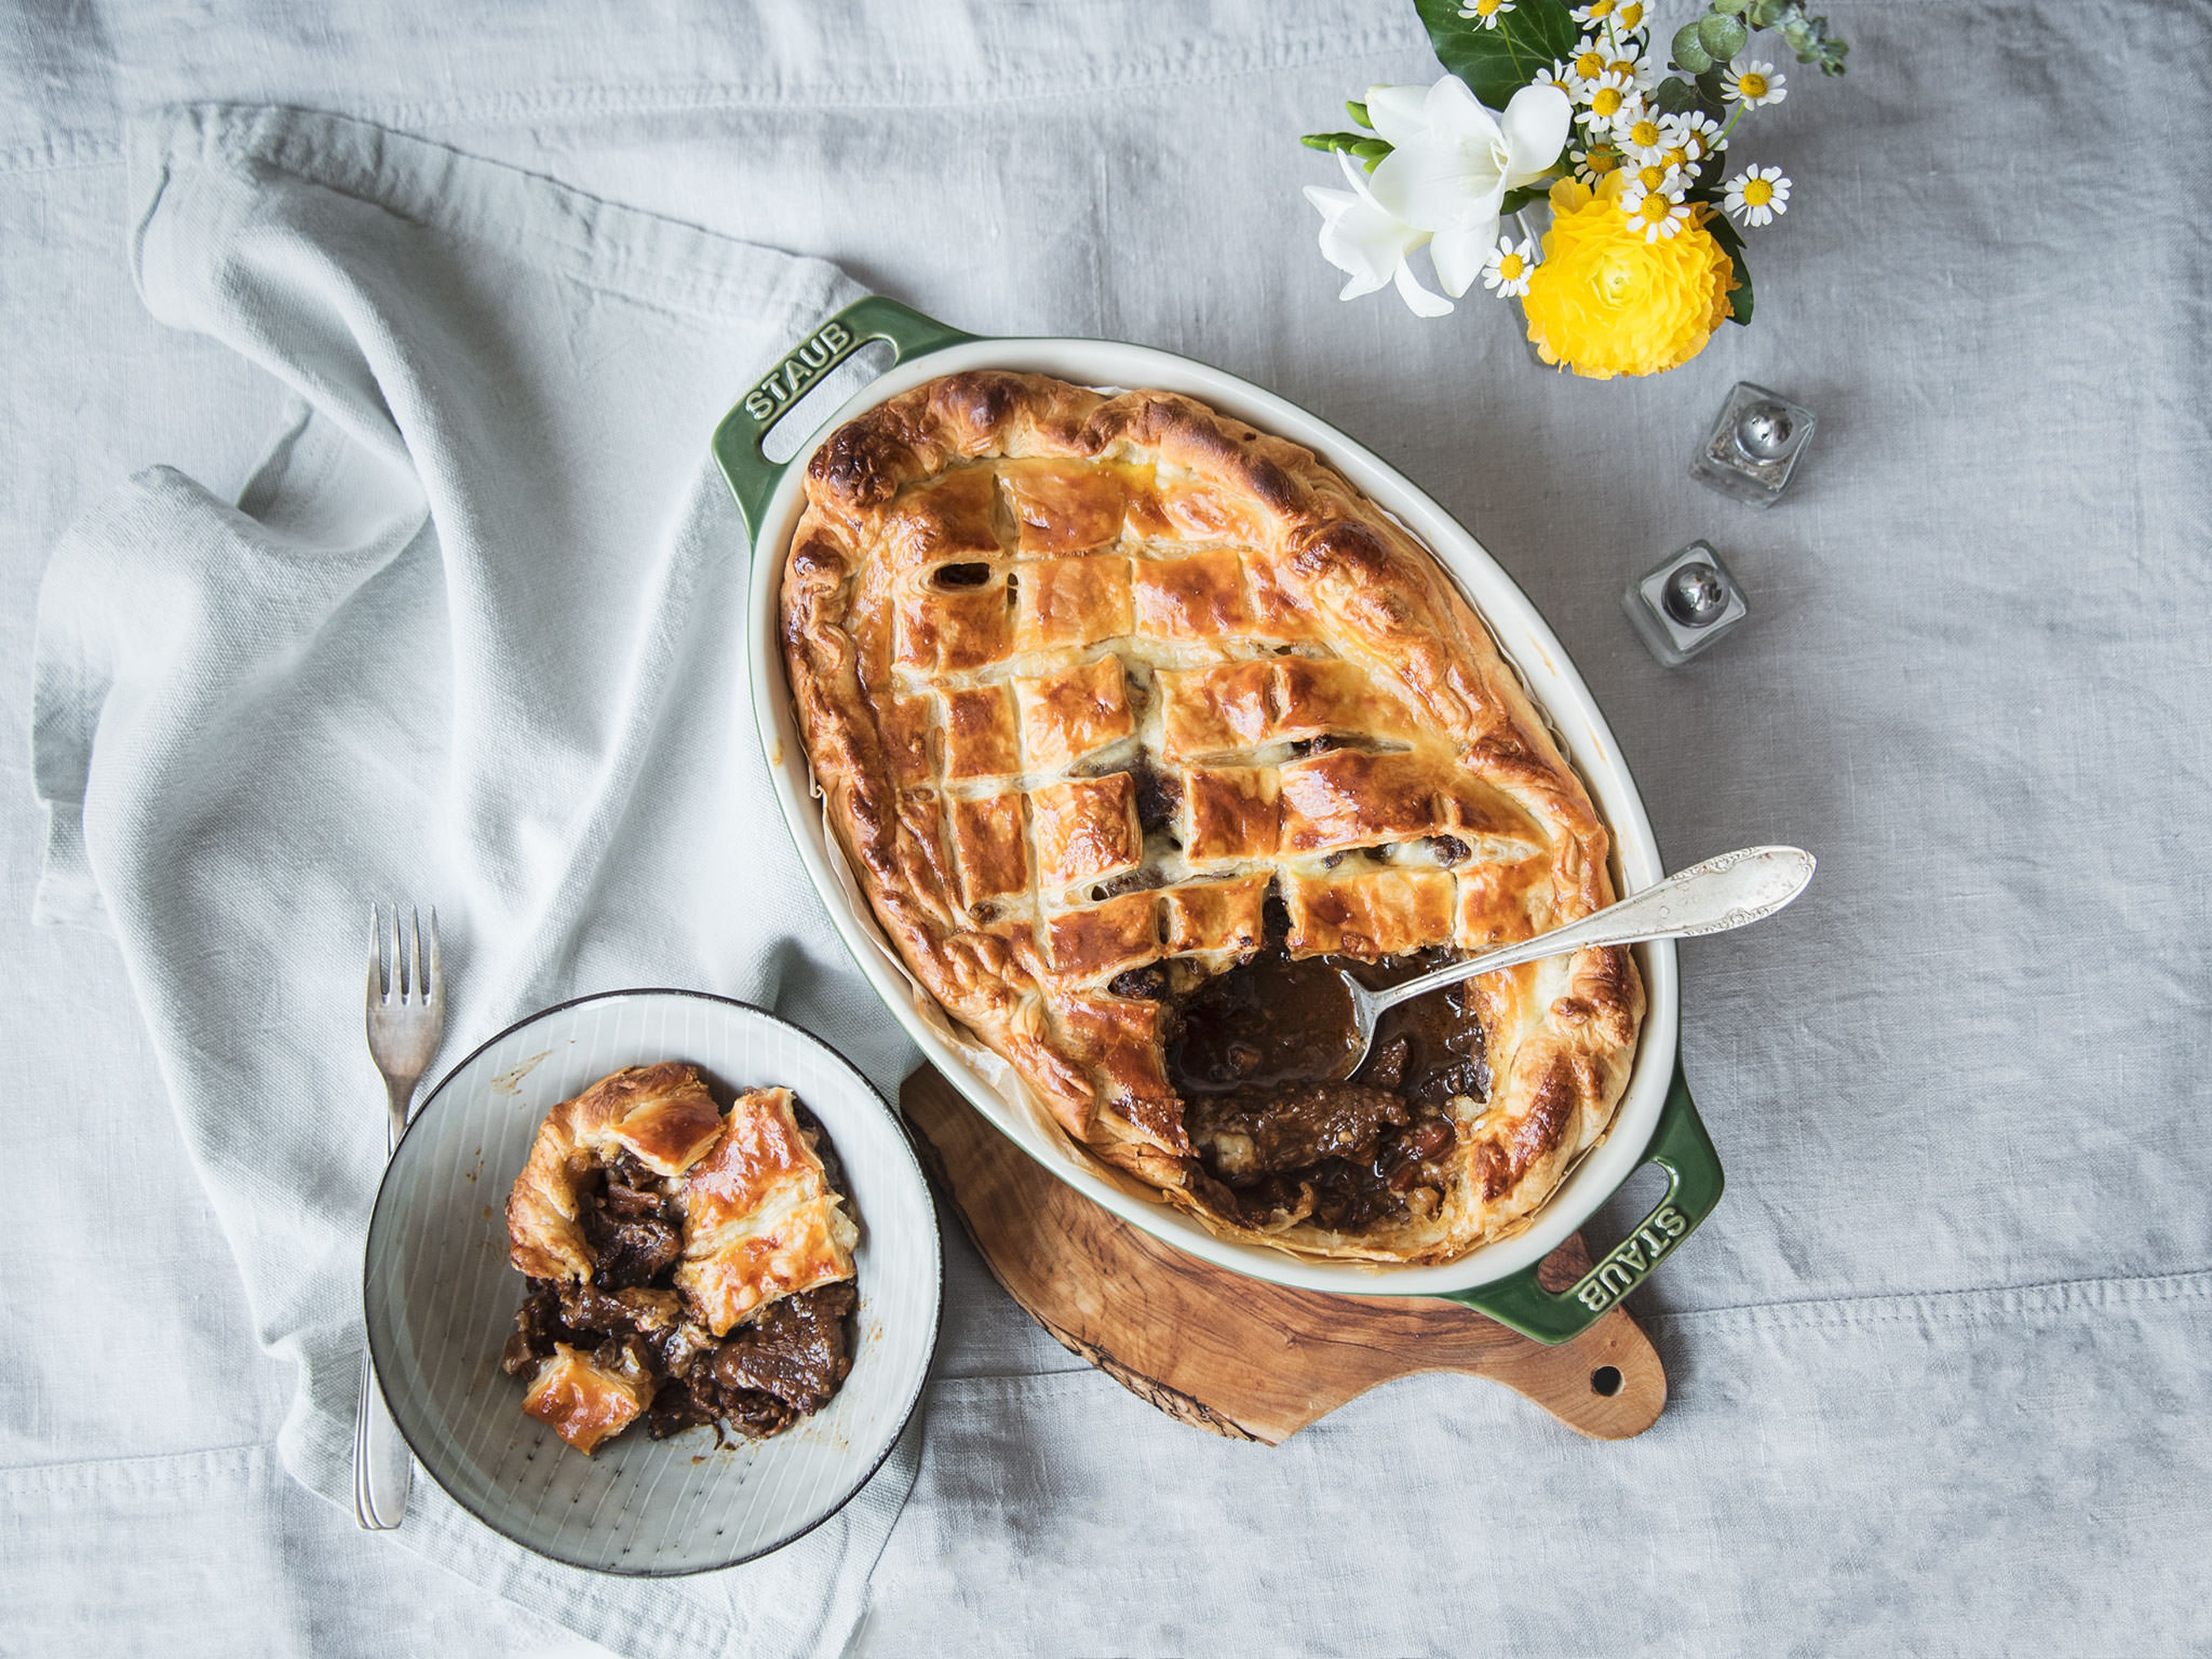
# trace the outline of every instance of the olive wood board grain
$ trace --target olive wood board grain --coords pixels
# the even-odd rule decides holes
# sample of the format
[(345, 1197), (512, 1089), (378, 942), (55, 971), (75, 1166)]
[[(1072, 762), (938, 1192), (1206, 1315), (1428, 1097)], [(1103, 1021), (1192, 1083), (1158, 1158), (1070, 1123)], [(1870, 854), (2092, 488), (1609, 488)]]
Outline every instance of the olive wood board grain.
[[(996, 1130), (933, 1069), (925, 1066), (906, 1079), (900, 1101), (925, 1163), (1000, 1283), (1061, 1344), (1178, 1421), (1228, 1437), (1277, 1444), (1335, 1408), (1382, 1383), (1417, 1373), (1447, 1370), (1485, 1377), (1517, 1391), (1578, 1432), (1600, 1440), (1632, 1437), (1655, 1423), (1666, 1403), (1666, 1376), (1657, 1351), (1625, 1310), (1615, 1307), (1571, 1342), (1547, 1347), (1460, 1304), (1427, 1297), (1348, 1297), (1287, 1288), (1221, 1269), (1152, 1238), (1060, 1182)], [(1542, 1275), (1548, 1288), (1563, 1288), (1589, 1267), (1578, 1234), (1548, 1258)]]

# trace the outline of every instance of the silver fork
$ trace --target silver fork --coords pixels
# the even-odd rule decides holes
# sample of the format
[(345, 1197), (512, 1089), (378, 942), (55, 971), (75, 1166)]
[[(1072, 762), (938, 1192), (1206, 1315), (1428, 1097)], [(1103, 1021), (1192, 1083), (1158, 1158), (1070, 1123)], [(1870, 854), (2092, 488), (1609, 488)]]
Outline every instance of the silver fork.
[[(384, 929), (380, 911), (373, 905), (367, 980), (367, 1033), (369, 1053), (386, 1084), (389, 1107), (387, 1158), (407, 1126), (410, 1097), (441, 1042), (445, 1016), (445, 989), (435, 908), (430, 914), (427, 959), (419, 914), (410, 909), (405, 935), (396, 904), (392, 916), (388, 974), (386, 968)], [(411, 1480), (411, 1455), (392, 1421), (374, 1376), (373, 1361), (365, 1355), (354, 1450), (355, 1494), (358, 1524), (368, 1529), (396, 1529), (403, 1520)]]

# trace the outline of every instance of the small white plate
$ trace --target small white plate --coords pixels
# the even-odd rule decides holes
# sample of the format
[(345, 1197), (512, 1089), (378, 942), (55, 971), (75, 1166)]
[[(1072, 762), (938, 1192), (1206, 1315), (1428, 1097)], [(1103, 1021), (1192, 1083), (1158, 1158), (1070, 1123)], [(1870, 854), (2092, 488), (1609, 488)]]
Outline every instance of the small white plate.
[[(733, 1565), (785, 1546), (835, 1513), (878, 1468), (915, 1410), (933, 1358), (939, 1326), (943, 1267), (933, 1204), (920, 1166), (891, 1109), (851, 1064), (804, 1030), (750, 1006), (701, 993), (657, 989), (607, 993), (556, 1006), (509, 1028), (470, 1055), (422, 1103), (390, 1164), (374, 1209), (365, 1265), (364, 1298), (370, 1346), (392, 1416), (422, 1466), (455, 1500), (497, 1532), (545, 1556), (581, 1568), (639, 1576), (672, 1576)], [(673, 1059), (696, 1064), (720, 1094), (769, 1084), (788, 1086), (819, 1121), (842, 1162), (861, 1241), (855, 1253), (859, 1302), (852, 1372), (827, 1408), (771, 1440), (718, 1448), (706, 1428), (656, 1442), (635, 1427), (586, 1458), (521, 1411), (522, 1384), (501, 1374), (499, 1360), (526, 1284), (509, 1264), (504, 1203), (548, 1109), (617, 1068)]]

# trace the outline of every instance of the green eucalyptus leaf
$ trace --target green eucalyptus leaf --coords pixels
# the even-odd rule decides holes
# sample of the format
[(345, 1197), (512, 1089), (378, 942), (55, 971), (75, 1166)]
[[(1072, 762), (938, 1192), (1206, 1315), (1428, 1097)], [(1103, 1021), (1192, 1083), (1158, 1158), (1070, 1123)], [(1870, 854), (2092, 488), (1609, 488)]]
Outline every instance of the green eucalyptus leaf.
[(1355, 100), (1346, 100), (1346, 108), (1358, 125), (1371, 131), (1373, 125), (1365, 103)]
[[(1713, 59), (1703, 46), (1698, 25), (1694, 22), (1685, 26), (1674, 37), (1671, 48), (1674, 65), (1693, 74), (1700, 73), (1714, 66)], [(1668, 82), (1662, 82), (1661, 89), (1662, 93)]]
[(1844, 59), (1849, 50), (1848, 44), (1839, 40), (1832, 40), (1823, 43), (1820, 55), (1820, 70), (1824, 76), (1841, 76), (1846, 72)]
[(1531, 82), (1539, 73), (1572, 54), (1578, 29), (1564, 0), (1518, 0), (1514, 11), (1498, 15), (1493, 27), (1486, 28), (1458, 15), (1462, 0), (1414, 0), (1440, 64), (1466, 83), (1483, 105), (1501, 111), (1515, 92)]
[(1755, 28), (1771, 28), (1787, 13), (1795, 9), (1790, 0), (1753, 0), (1747, 13), (1749, 23)]
[(1506, 217), (1521, 211), (1533, 203), (1547, 199), (1549, 185), (1547, 181), (1506, 191), (1499, 209), (1501, 217)]
[(1716, 15), (1741, 15), (1748, 8), (1753, 0), (1711, 0), (1711, 11)]
[(1687, 81), (1679, 77), (1670, 76), (1661, 79), (1654, 91), (1654, 100), (1663, 114), (1680, 114), (1693, 107), (1697, 101), (1696, 88)]
[(1748, 40), (1748, 31), (1743, 22), (1734, 17), (1709, 15), (1698, 23), (1698, 31), (1700, 42), (1710, 58), (1717, 63), (1725, 63), (1742, 51)]

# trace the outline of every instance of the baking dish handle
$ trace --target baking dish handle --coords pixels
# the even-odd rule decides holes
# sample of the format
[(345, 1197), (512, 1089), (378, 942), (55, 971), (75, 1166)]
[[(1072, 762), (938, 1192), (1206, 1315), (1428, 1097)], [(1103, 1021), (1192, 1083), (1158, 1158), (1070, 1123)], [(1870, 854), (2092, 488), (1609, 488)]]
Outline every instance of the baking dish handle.
[(888, 298), (870, 295), (843, 308), (781, 356), (772, 370), (744, 394), (718, 426), (712, 444), (714, 454), (753, 537), (758, 537), (765, 509), (785, 471), (806, 452), (781, 462), (769, 460), (763, 447), (769, 433), (819, 380), (866, 343), (880, 339), (891, 346), (894, 362), (977, 337), (945, 325)]
[(1657, 1164), (1668, 1176), (1668, 1189), (1650, 1215), (1570, 1288), (1555, 1295), (1540, 1285), (1536, 1263), (1504, 1279), (1444, 1297), (1463, 1304), (1543, 1344), (1560, 1344), (1581, 1334), (1638, 1285), (1711, 1212), (1723, 1194), (1723, 1175), (1714, 1147), (1695, 1108), (1679, 1062), (1657, 1127), (1639, 1164)]

